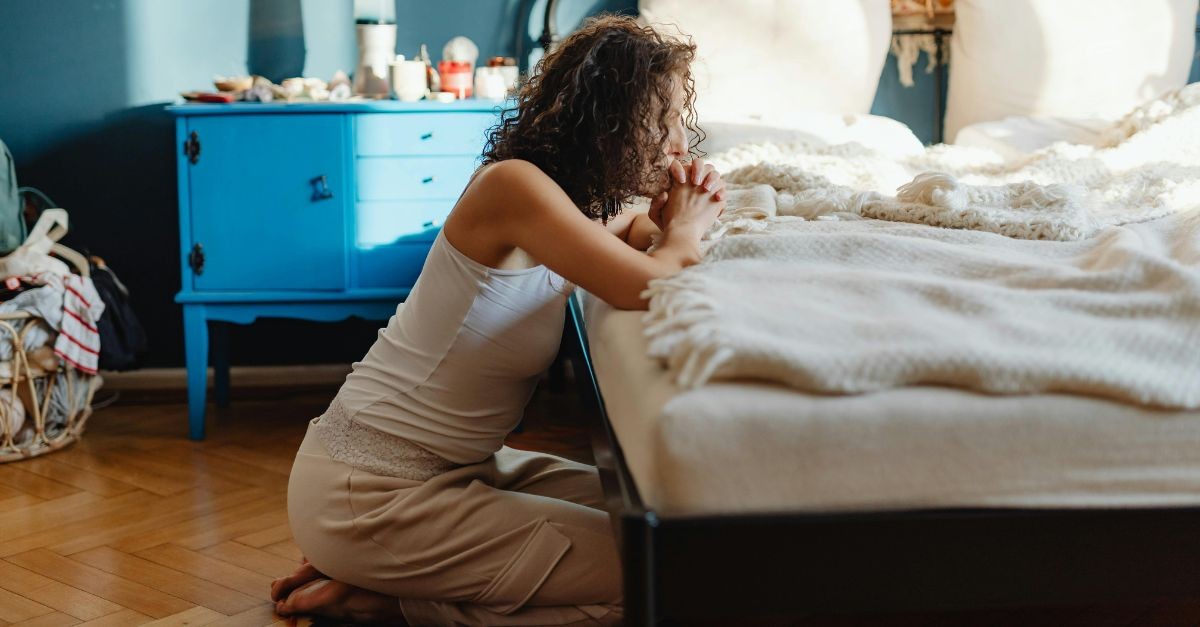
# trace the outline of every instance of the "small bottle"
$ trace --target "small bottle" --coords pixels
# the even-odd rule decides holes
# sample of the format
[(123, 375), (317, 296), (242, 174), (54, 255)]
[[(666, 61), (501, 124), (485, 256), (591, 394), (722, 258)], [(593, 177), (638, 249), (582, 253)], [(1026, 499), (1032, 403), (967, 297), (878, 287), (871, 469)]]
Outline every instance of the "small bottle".
[(428, 52), (426, 44), (421, 44), (418, 59), (422, 60), (426, 66), (427, 81), (429, 90), (434, 93), (441, 91), (441, 82), (439, 73), (433, 66), (431, 59)]

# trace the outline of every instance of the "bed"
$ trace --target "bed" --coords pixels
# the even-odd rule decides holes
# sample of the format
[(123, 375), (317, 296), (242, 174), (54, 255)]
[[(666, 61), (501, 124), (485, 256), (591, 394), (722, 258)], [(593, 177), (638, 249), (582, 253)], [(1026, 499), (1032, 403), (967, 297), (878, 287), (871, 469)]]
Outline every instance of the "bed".
[[(627, 612), (633, 624), (697, 620), (795, 617), (816, 611), (951, 610), (1195, 597), (1200, 549), (1193, 536), (1200, 519), (1200, 410), (1166, 408), (1073, 393), (993, 394), (953, 386), (911, 385), (858, 394), (821, 394), (734, 374), (693, 385), (653, 355), (653, 313), (616, 311), (588, 294), (578, 294), (571, 307), (576, 372), (597, 427), (593, 442), (624, 558)], [(1193, 288), (1191, 322), (1168, 334), (1193, 355), (1200, 345)], [(1194, 235), (1200, 215), (1193, 211), (1133, 226), (1151, 230), (1172, 219), (1190, 219)], [(1194, 397), (1200, 377), (1194, 359), (1181, 372)], [(1177, 255), (1181, 263), (1196, 263), (1195, 240)], [(806, 221), (793, 224), (822, 232), (841, 223)], [(846, 222), (855, 229), (885, 221)], [(781, 238), (769, 231), (741, 238)], [(914, 230), (948, 231), (920, 225), (903, 225)], [(1071, 242), (1028, 242), (1056, 246)]]
[(1200, 522), (1200, 462), (1193, 453), (1200, 434), (1195, 413), (1147, 413), (1106, 401), (1058, 395), (997, 401), (950, 389), (902, 389), (865, 398), (815, 398), (777, 386), (741, 383), (709, 386), (681, 393), (667, 378), (660, 365), (644, 356), (638, 313), (615, 311), (585, 294), (571, 306), (576, 373), (594, 420), (593, 444), (623, 556), (627, 617), (631, 624), (803, 616), (813, 612), (855, 612), (999, 608), (1172, 597), (1193, 598), (1200, 579), (1200, 547), (1193, 534)]
[[(875, 612), (1078, 605), (1109, 601), (1196, 597), (1200, 576), (1200, 544), (1193, 538), (1200, 521), (1200, 413), (1194, 408), (1167, 408), (1061, 391), (1000, 395), (945, 385), (908, 385), (852, 395), (818, 394), (751, 377), (720, 378), (685, 387), (648, 345), (643, 314), (614, 310), (584, 293), (571, 304), (569, 349), (594, 425), (593, 443), (622, 552), (630, 624), (794, 618), (816, 612)], [(1098, 151), (1111, 150), (1113, 115), (1090, 127), (1084, 114), (1018, 110), (983, 119), (955, 118), (963, 146), (924, 151), (886, 122), (875, 123), (860, 107), (852, 113), (720, 112), (709, 149), (731, 181), (749, 193), (767, 192), (775, 202), (768, 214), (804, 218), (894, 219), (936, 195), (1010, 189), (1026, 180), (1052, 185), (1059, 153), (1112, 166)], [(933, 165), (958, 177), (939, 189), (937, 181), (905, 200), (895, 184)], [(1066, 213), (1041, 236), (1053, 239), (1087, 239), (1106, 224), (1073, 223)], [(1153, 180), (1154, 171), (1099, 172), (1104, 167), (1066, 183), (1119, 187), (1123, 175)], [(792, 171), (744, 166), (794, 148), (798, 140), (808, 151), (785, 163)], [(820, 203), (787, 184), (812, 174), (821, 180)], [(1013, 236), (1011, 217), (971, 227)], [(1162, 214), (1099, 218), (1109, 224), (1167, 219)], [(931, 226), (965, 228), (942, 210)], [(968, 9), (994, 9), (1011, 3), (965, 0)], [(1025, 171), (996, 165), (1015, 160), (1033, 164)], [(1075, 146), (1037, 154), (1049, 145), (1073, 140)], [(669, 13), (671, 1), (648, 3)], [(1164, 1), (1172, 10), (1189, 3)], [(1064, 124), (1040, 121), (1056, 115)]]
[[(727, 378), (692, 387), (650, 356), (644, 313), (616, 311), (583, 293), (571, 307), (576, 371), (596, 423), (595, 450), (623, 553), (627, 614), (633, 623), (794, 617), (816, 611), (951, 610), (1196, 596), (1200, 551), (1193, 533), (1200, 521), (1200, 411), (1148, 407), (1089, 395), (1054, 393), (995, 395), (944, 386), (916, 385), (851, 395), (820, 395), (766, 382)], [(1178, 336), (1196, 354), (1195, 314), (1190, 331)], [(1194, 365), (1184, 372), (1194, 389), (1197, 376)], [(778, 233), (747, 236), (778, 239)]]
[(585, 293), (580, 303), (599, 390), (630, 392), (605, 394), (608, 418), (643, 504), (662, 516), (771, 513), (789, 510), (818, 512), (949, 507), (1126, 507), (1144, 505), (1200, 505), (1200, 411), (1169, 411), (1068, 394), (997, 396), (948, 387), (914, 386), (858, 395), (820, 396), (762, 382), (716, 382), (694, 389), (681, 389), (658, 361), (648, 357), (641, 312), (620, 311)]

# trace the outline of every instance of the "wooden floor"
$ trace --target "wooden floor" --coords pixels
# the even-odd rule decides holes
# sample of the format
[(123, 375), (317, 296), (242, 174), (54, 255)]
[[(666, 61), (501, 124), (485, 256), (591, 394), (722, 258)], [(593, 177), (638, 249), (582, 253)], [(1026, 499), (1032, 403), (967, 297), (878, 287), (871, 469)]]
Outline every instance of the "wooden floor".
[[(288, 528), (285, 505), (288, 474), (308, 418), (321, 414), (335, 390), (323, 389), (306, 392), (291, 391), (274, 398), (238, 399), (230, 409), (210, 410), (209, 439), (199, 444), (186, 439), (186, 407), (181, 403), (122, 403), (96, 411), (81, 442), (65, 450), (30, 460), (0, 465), (0, 625), (45, 626), (74, 625), (176, 625), (253, 626), (283, 624), (268, 599), (270, 579), (292, 572), (301, 557)], [(549, 447), (562, 454), (587, 460), (589, 454), (583, 433), (559, 427), (534, 428), (513, 437), (513, 445)], [(555, 408), (551, 401), (539, 403), (540, 410)]]
[[(287, 623), (273, 613), (267, 590), (271, 579), (291, 572), (302, 556), (290, 537), (285, 508), (288, 473), (308, 419), (324, 410), (334, 389), (288, 390), (236, 400), (231, 409), (210, 409), (209, 438), (200, 444), (186, 440), (185, 405), (172, 400), (127, 399), (95, 413), (83, 440), (68, 449), (36, 459), (0, 465), (0, 626), (115, 625), (232, 625), (252, 627)], [(1173, 603), (1151, 606), (1121, 606), (1074, 609), (861, 618), (812, 617), (802, 625), (1112, 625), (1117, 626), (1200, 625), (1200, 603)], [(590, 462), (586, 431), (576, 422), (573, 397), (538, 392), (522, 432), (510, 438), (510, 445), (552, 452)]]

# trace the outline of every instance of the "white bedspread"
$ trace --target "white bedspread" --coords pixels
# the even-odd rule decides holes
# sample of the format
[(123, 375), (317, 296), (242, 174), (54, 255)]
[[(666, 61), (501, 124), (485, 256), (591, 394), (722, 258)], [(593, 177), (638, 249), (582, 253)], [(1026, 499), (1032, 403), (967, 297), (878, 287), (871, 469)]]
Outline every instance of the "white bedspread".
[[(917, 384), (951, 385), (992, 393), (1071, 392), (1166, 408), (1200, 408), (1200, 200), (1200, 85), (1193, 85), (1133, 111), (1106, 132), (1106, 147), (1057, 144), (1013, 162), (960, 147), (938, 147), (918, 157), (894, 157), (854, 144), (835, 146), (752, 144), (715, 157), (714, 162), (744, 163), (727, 177), (741, 185), (731, 189), (728, 212), (707, 236), (711, 243), (703, 263), (651, 285), (647, 332), (650, 354), (666, 362), (680, 386), (695, 387), (714, 379), (759, 379), (818, 393), (859, 393)], [(883, 190), (896, 183), (895, 197)], [(812, 222), (818, 218), (849, 221)]]
[(997, 396), (946, 387), (918, 386), (854, 395), (816, 395), (769, 383), (715, 381), (695, 389), (680, 389), (659, 362), (647, 356), (641, 312), (615, 310), (595, 298), (585, 297), (585, 321), (596, 374), (612, 426), (643, 501), (663, 515), (797, 511), (870, 510), (941, 507), (1099, 507), (1200, 505), (1200, 412), (1149, 409), (1103, 399), (1061, 394)]
[(650, 355), (665, 360), (681, 386), (696, 387), (714, 379), (759, 379), (818, 393), (859, 393), (917, 384), (943, 384), (1002, 394), (1061, 392), (1103, 396), (1134, 403), (1172, 408), (1200, 408), (1200, 210), (1149, 222), (1108, 228), (1092, 239), (1070, 242), (1018, 240), (987, 233), (876, 221), (779, 223), (764, 234), (724, 237), (709, 249), (704, 262), (669, 279), (652, 282), (647, 328)]

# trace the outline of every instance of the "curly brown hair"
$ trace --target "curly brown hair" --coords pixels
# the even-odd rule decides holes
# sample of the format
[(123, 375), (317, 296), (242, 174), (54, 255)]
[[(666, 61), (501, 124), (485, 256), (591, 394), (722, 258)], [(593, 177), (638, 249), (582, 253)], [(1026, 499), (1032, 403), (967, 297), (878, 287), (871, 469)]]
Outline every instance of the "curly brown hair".
[(518, 93), (516, 108), (506, 110), (499, 125), (490, 130), (483, 156), (483, 165), (514, 158), (530, 161), (554, 180), (587, 217), (607, 222), (629, 200), (663, 184), (663, 169), (654, 167), (662, 158), (660, 152), (673, 122), (670, 109), (674, 80), (685, 92), (684, 123), (689, 132), (689, 151), (696, 156), (703, 135), (696, 125), (694, 80), (690, 68), (696, 49), (695, 44), (665, 36), (625, 15), (601, 14), (591, 18), (542, 59)]

